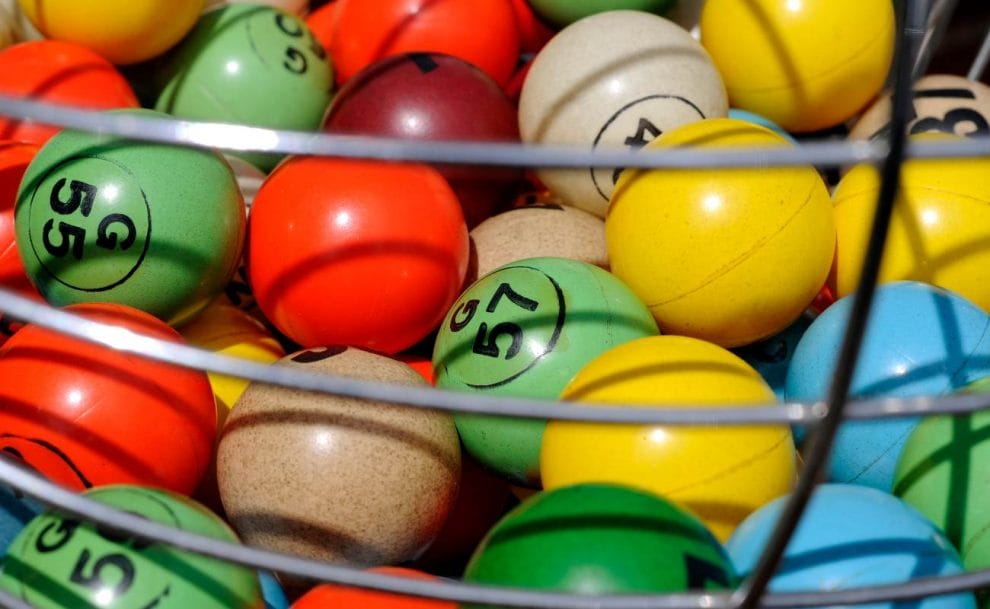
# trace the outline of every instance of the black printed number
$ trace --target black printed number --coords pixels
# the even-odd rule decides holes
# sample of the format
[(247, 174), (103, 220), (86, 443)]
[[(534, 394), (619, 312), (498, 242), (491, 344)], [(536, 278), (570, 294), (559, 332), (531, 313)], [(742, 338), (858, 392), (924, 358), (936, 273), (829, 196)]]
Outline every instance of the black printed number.
[[(49, 218), (42, 227), (42, 242), (46, 251), (53, 256), (61, 258), (70, 255), (77, 260), (83, 259), (85, 241), (87, 233), (85, 228), (71, 222)], [(62, 216), (74, 216), (77, 212), (84, 218), (88, 218), (92, 212), (93, 206), (98, 193), (98, 186), (77, 180), (68, 181), (69, 196), (63, 201), (63, 191), (68, 180), (61, 178), (54, 185), (50, 194), (49, 204), (52, 211)], [(96, 246), (110, 250), (118, 249), (126, 250), (134, 245), (136, 238), (136, 226), (129, 216), (119, 213), (111, 213), (102, 219), (98, 225)]]
[[(498, 337), (507, 335), (512, 339), (509, 346), (505, 353), (505, 359), (510, 360), (520, 352), (523, 342), (523, 331), (519, 325), (513, 322), (500, 322), (490, 329), (487, 323), (481, 322), (473, 344), (472, 351), (477, 354), (495, 358), (501, 357), (501, 351), (497, 343)], [(501, 282), (484, 310), (489, 313), (494, 313), (502, 299), (506, 298), (514, 305), (527, 311), (535, 311), (540, 303), (516, 292), (508, 283)], [(476, 304), (471, 310), (472, 315), (476, 308)]]
[[(657, 127), (652, 121), (641, 116), (638, 120), (636, 132), (631, 136), (627, 136), (624, 140), (624, 144), (634, 150), (638, 150), (642, 148), (655, 138), (662, 134), (662, 130)], [(617, 182), (624, 168), (617, 168), (613, 172), (612, 179), (613, 185)], [(649, 139), (646, 138), (649, 133)]]
[(58, 522), (51, 522), (42, 529), (35, 542), (35, 548), (40, 553), (50, 553), (58, 550), (68, 543), (78, 527), (82, 523), (71, 519), (65, 519)]
[[(981, 136), (990, 135), (990, 124), (981, 114), (971, 108), (955, 108), (945, 113), (942, 118), (932, 117), (924, 117), (911, 126), (910, 133), (915, 134), (932, 131), (954, 133), (958, 125), (969, 123), (973, 126), (973, 131), (968, 132), (966, 136)], [(912, 101), (907, 119), (909, 123), (918, 118), (917, 108), (914, 103), (917, 99), (929, 98), (950, 99), (975, 99), (975, 94), (967, 89), (923, 89), (914, 91)], [(871, 136), (871, 139), (889, 136), (890, 130), (889, 122)]]
[(112, 590), (114, 597), (124, 593), (133, 585), (135, 574), (135, 568), (131, 560), (124, 555), (119, 553), (107, 554), (94, 561), (90, 567), (89, 563), (92, 557), (90, 550), (84, 549), (81, 553), (77, 562), (70, 576), (70, 581), (95, 591)]
[[(305, 37), (310, 52), (320, 59), (326, 59), (326, 52), (311, 32), (307, 32), (300, 22), (281, 13), (275, 15), (275, 22), (280, 31), (292, 38), (301, 39)], [(289, 71), (295, 74), (304, 74), (308, 69), (308, 60), (304, 53), (294, 46), (288, 46), (284, 52), (283, 66)]]

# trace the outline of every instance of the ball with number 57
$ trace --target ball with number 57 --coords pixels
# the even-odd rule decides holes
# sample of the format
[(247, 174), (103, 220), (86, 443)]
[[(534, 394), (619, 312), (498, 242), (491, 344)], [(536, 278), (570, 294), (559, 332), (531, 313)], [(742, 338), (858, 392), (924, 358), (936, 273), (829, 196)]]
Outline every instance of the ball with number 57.
[[(604, 270), (587, 263), (562, 258), (542, 257), (514, 262), (494, 270), (467, 289), (449, 311), (436, 340), (433, 359), (437, 387), (496, 395), (555, 399), (578, 370), (605, 350), (636, 338), (658, 334), (657, 326), (646, 308), (622, 282)], [(539, 486), (539, 455), (545, 421), (492, 416), (459, 414), (454, 417), (465, 448), (484, 465), (517, 484)]]
[[(177, 549), (164, 544), (144, 542), (53, 512), (48, 512), (33, 519), (12, 543), (5, 558), (0, 587), (40, 609), (88, 608), (117, 609), (177, 608), (218, 609), (261, 609), (263, 605), (258, 579), (254, 571), (248, 568)], [(163, 490), (131, 485), (110, 485), (85, 492), (90, 499), (167, 526), (228, 542), (237, 542), (236, 536), (220, 518), (192, 500)]]

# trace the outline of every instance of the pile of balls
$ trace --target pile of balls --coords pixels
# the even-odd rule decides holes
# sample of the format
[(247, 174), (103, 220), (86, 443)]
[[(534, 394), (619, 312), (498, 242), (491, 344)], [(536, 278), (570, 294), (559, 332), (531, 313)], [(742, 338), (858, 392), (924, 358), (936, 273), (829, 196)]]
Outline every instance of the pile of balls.
[[(861, 268), (880, 183), (875, 167), (760, 166), (742, 169), (511, 168), (279, 155), (263, 130), (228, 130), (221, 123), (354, 137), (574, 147), (579, 150), (746, 149), (754, 155), (795, 145), (795, 138), (885, 138), (891, 103), (883, 90), (894, 56), (895, 3), (885, 0), (577, 0), (360, 0), (243, 2), (191, 0), (0, 0), (0, 95), (102, 111), (122, 122), (173, 116), (217, 141), (217, 150), (143, 141), (0, 116), (0, 286), (111, 328), (281, 367), (468, 395), (522, 397), (589, 405), (740, 407), (826, 398)], [(50, 480), (141, 517), (215, 538), (388, 574), (590, 594), (735, 589), (754, 568), (801, 469), (801, 429), (782, 425), (622, 425), (449, 412), (271, 386), (142, 358), (3, 318), (0, 352), (0, 452)], [(772, 583), (772, 592), (841, 589), (990, 567), (990, 435), (987, 414), (843, 422), (827, 471)], [(990, 388), (990, 158), (905, 163), (877, 293), (851, 389), (854, 398), (936, 396)], [(286, 573), (270, 574), (126, 537), (55, 512), (0, 487), (0, 587), (39, 607), (317, 607), (441, 608), (453, 605), (320, 585)], [(909, 132), (919, 140), (990, 135), (990, 88), (956, 75), (929, 75), (915, 83)], [(975, 609), (977, 598), (969, 592), (917, 601), (926, 608)]]

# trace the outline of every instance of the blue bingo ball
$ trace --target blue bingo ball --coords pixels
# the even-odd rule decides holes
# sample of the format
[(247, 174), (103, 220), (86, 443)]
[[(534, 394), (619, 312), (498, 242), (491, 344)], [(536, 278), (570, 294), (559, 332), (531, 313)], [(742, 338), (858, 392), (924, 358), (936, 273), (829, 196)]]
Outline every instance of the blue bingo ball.
[[(853, 398), (931, 396), (944, 395), (990, 374), (990, 317), (967, 300), (951, 292), (924, 283), (904, 281), (878, 286), (849, 393)], [(906, 440), (919, 421), (917, 417), (845, 422), (838, 431), (828, 471), (829, 481), (859, 484), (889, 491), (892, 487), (895, 467)], [(787, 376), (786, 399), (792, 401), (814, 401), (826, 398), (852, 306), (852, 296), (838, 300), (813, 322), (797, 345)]]
[(4, 485), (0, 485), (0, 557), (4, 554), (12, 541), (32, 519), (43, 511), (43, 507), (35, 501), (21, 496), (12, 489)]
[(796, 139), (775, 122), (761, 115), (748, 111), (735, 108), (730, 108), (728, 112), (728, 117), (746, 121), (755, 124), (768, 128), (785, 138), (792, 143), (797, 143)]
[(731, 350), (758, 371), (779, 399), (783, 401), (786, 396), (786, 383), (787, 373), (797, 345), (804, 333), (810, 326), (815, 317), (812, 313), (806, 312), (799, 317), (796, 321), (779, 333), (761, 341)]
[(262, 570), (258, 572), (262, 596), (266, 609), (288, 609), (289, 603), (285, 593), (275, 577), (271, 572)]
[[(855, 485), (823, 484), (817, 488), (769, 586), (771, 592), (823, 591), (902, 583), (918, 578), (962, 573), (963, 569), (957, 552), (933, 524), (900, 499), (879, 490)], [(726, 544), (726, 548), (740, 575), (746, 577), (753, 571), (784, 507), (786, 497), (782, 497), (760, 508), (741, 523)], [(928, 597), (917, 601), (887, 602), (857, 605), (860, 609), (976, 609), (976, 600), (971, 592)]]

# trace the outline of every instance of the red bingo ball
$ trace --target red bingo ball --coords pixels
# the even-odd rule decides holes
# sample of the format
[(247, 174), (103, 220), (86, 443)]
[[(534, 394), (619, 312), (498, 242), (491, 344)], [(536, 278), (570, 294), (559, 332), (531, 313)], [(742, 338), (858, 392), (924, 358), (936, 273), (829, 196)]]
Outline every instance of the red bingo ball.
[[(19, 457), (51, 480), (77, 490), (105, 484), (128, 483), (156, 486), (185, 494), (192, 493), (210, 460), (216, 432), (216, 415), (213, 395), (206, 373), (162, 363), (65, 336), (35, 325), (27, 325), (0, 347), (0, 451)], [(179, 343), (183, 341), (174, 329), (148, 314), (123, 305), (85, 304), (68, 306), (66, 310), (98, 322), (115, 325), (110, 337), (119, 332), (121, 342), (128, 342), (127, 331)]]
[(262, 186), (255, 199), (248, 225), (248, 273), (258, 304), (265, 316), (287, 337), (305, 347), (347, 345), (392, 355), (417, 343), (439, 324), (458, 294), (465, 276), (468, 258), (468, 234), (458, 200), (444, 178), (429, 166), (297, 156), (281, 165)]
[[(72, 43), (52, 40), (39, 40), (14, 45), (0, 52), (0, 94), (95, 110), (122, 108), (137, 108), (139, 103), (128, 82), (110, 62), (89, 49)], [(0, 139), (10, 139), (42, 144), (58, 131), (58, 127), (6, 117), (0, 114)]]
[(343, 84), (366, 66), (381, 58), (409, 52), (439, 52), (459, 57), (479, 67), (501, 85), (506, 84), (513, 73), (520, 50), (520, 33), (515, 10), (508, 0), (379, 0), (372, 2), (365, 0), (336, 0), (336, 20), (333, 30), (330, 51), (338, 83)]
[(38, 145), (9, 141), (0, 141), (0, 286), (17, 290), (26, 295), (37, 295), (36, 291), (28, 278), (16, 246), (14, 223), (14, 213), (17, 191), (26, 169), (38, 150)]
[[(412, 53), (384, 59), (373, 64), (349, 81), (338, 93), (325, 119), (324, 130), (335, 133), (366, 134), (418, 140), (454, 140), (519, 142), (518, 120), (515, 107), (507, 96), (491, 78), (467, 62), (452, 56), (426, 53)], [(521, 171), (513, 170), (457, 166), (448, 166), (440, 169), (459, 197), (469, 229), (489, 217), (501, 202), (508, 200), (521, 176)]]

